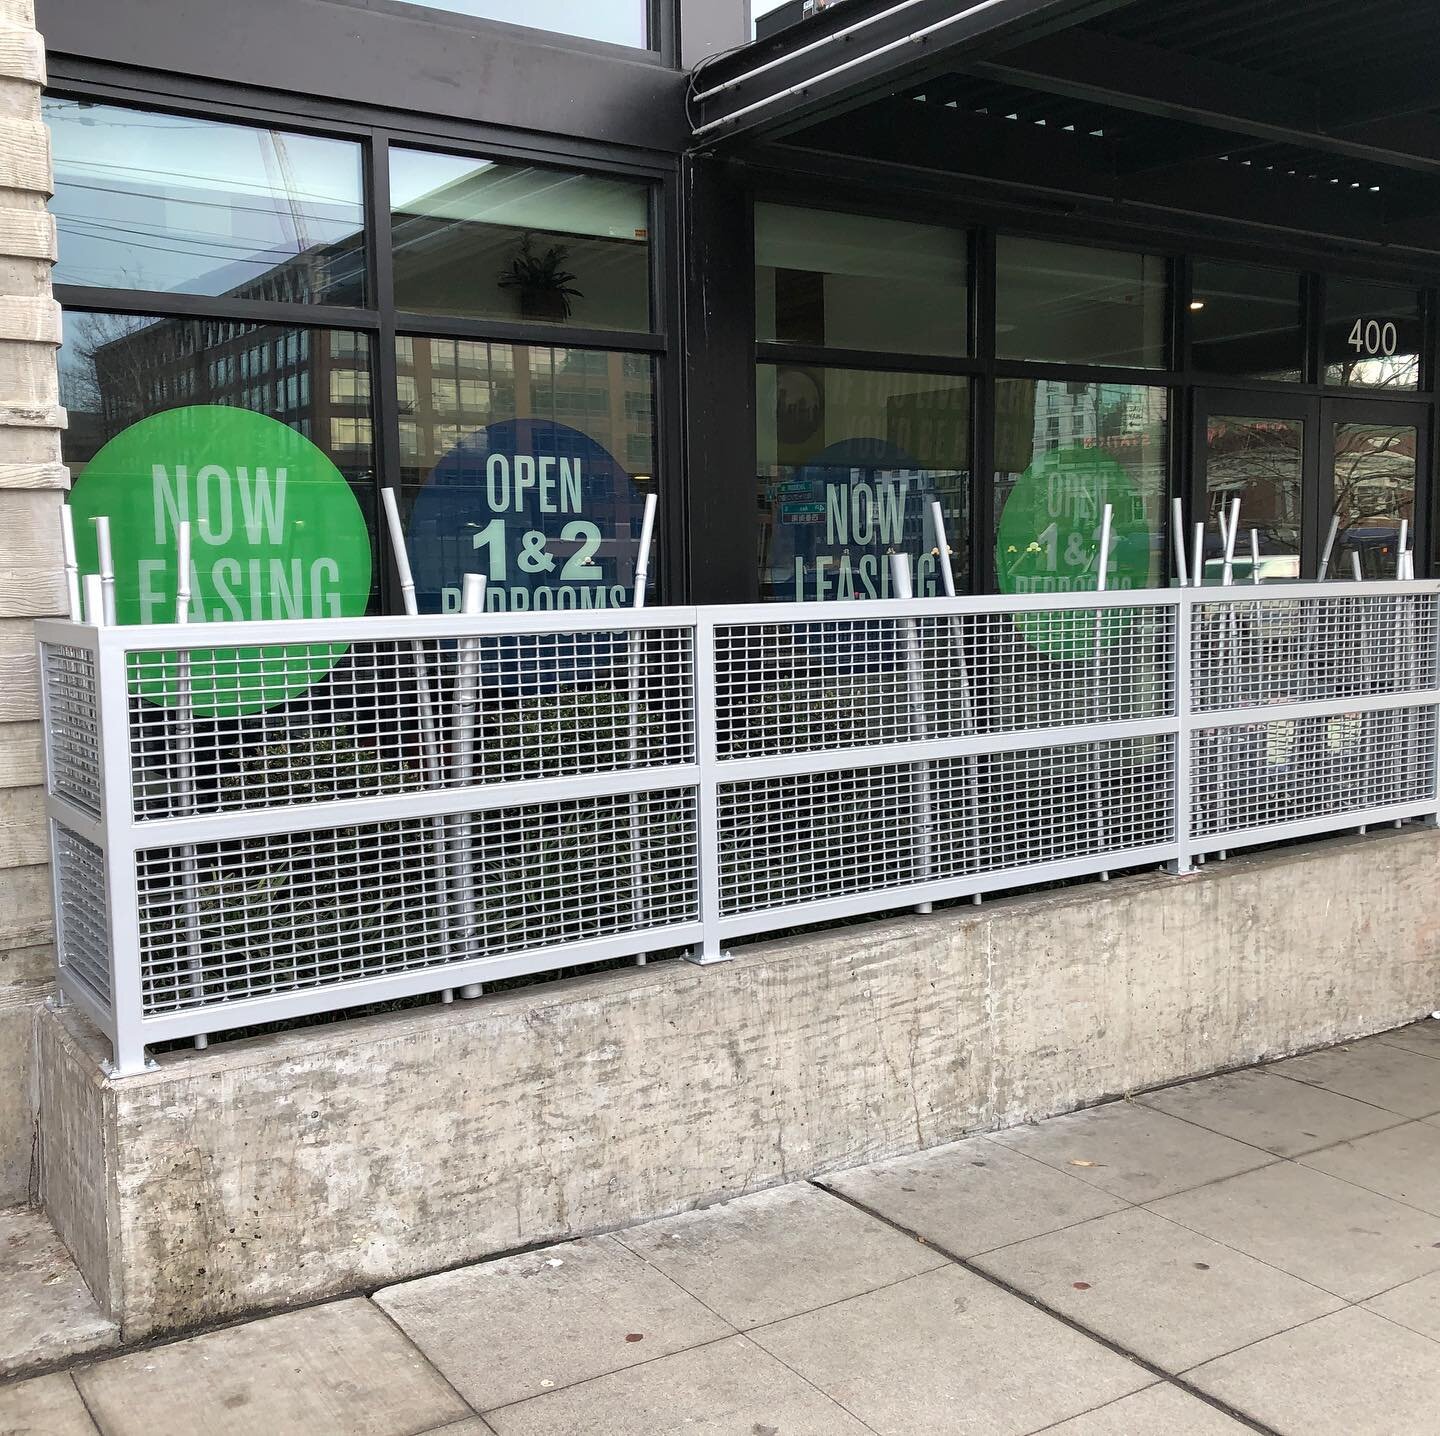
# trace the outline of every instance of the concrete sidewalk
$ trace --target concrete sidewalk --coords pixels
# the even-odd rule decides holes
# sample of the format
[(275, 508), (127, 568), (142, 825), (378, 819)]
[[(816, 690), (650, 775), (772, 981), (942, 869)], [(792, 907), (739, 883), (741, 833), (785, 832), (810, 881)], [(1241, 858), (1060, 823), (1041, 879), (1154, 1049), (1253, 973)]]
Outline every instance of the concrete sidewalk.
[(1440, 1428), (1440, 1022), (1429, 1022), (1333, 1050), (1179, 1087), (602, 1236), (456, 1271), (0, 1387), (0, 1431), (70, 1436), (419, 1436), (590, 1436), (923, 1436), (965, 1432), (988, 1436), (1216, 1436), (1256, 1429), (1296, 1436), (1428, 1436)]

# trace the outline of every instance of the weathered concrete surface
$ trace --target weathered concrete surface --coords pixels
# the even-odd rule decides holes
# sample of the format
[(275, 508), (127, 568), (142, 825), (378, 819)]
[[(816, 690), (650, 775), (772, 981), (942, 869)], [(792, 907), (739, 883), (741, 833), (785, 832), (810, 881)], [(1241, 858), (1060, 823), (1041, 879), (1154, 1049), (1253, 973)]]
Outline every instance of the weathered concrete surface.
[[(117, 1325), (103, 1317), (74, 1264), (42, 1213), (27, 1207), (0, 1211), (0, 1380), (111, 1347), (119, 1341)], [(0, 1432), (10, 1428), (0, 1419)]]
[(64, 1238), (128, 1336), (393, 1281), (529, 1243), (597, 1232), (805, 1176), (912, 1151), (1124, 1092), (1396, 1026), (1440, 1005), (1440, 832), (1414, 827), (1218, 863), (1188, 880), (1145, 877), (760, 944), (718, 970), (669, 963), (163, 1058), (160, 1071), (112, 1083), (95, 1075), (104, 1045), (72, 1015), (42, 1014), (42, 1193)]
[(35, 1044), (37, 1014), (43, 1001), (53, 990), (53, 951), (48, 944), (0, 950), (0, 1207), (26, 1201), (33, 1195), (37, 1173), (34, 1163), (37, 1118)]

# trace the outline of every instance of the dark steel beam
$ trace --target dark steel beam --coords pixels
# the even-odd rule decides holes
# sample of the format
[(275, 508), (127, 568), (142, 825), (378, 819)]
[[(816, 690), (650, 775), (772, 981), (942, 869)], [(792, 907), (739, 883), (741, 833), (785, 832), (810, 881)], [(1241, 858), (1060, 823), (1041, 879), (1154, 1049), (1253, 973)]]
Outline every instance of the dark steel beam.
[(786, 145), (816, 154), (828, 152), (902, 174), (941, 175), (969, 190), (971, 181), (1006, 186), (1016, 193), (1070, 199), (1101, 207), (1136, 224), (1207, 226), (1217, 221), (1269, 232), (1377, 249), (1392, 244), (1434, 253), (1440, 250), (1440, 231), (1428, 238), (1422, 218), (1403, 229), (1387, 226), (1384, 196), (1235, 165), (1203, 160), (1159, 174), (1138, 176), (1118, 172), (1113, 161), (1121, 147), (1086, 136), (975, 114), (927, 101), (895, 99), (818, 126)]
[(955, 68), (960, 54), (983, 56), (1130, 4), (1135, 0), (854, 0), (697, 70), (692, 78), (691, 116), (696, 146), (703, 147), (764, 136), (775, 139)]
[[(1440, 174), (1440, 129), (1423, 116), (1373, 119), (1338, 130), (1323, 129), (1319, 96), (1310, 89), (1269, 75), (1214, 64), (1160, 48), (1078, 28), (992, 56), (965, 62), (963, 71), (991, 81), (1242, 136), (1263, 144), (1293, 145), (1369, 163)], [(1219, 138), (1212, 148), (1199, 141), (1199, 151), (1224, 152), (1232, 146)]]

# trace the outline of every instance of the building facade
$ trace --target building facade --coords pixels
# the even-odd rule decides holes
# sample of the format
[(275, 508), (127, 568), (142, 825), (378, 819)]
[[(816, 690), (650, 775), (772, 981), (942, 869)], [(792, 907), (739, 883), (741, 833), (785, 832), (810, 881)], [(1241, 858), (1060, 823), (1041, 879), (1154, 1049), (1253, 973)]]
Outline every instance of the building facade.
[[(1207, 527), (1206, 572), (1219, 571), (1218, 513), (1238, 497), (1265, 578), (1316, 577), (1334, 517), (1333, 572), (1393, 575), (1403, 524), (1422, 574), (1432, 571), (1440, 221), (1440, 83), (1415, 61), (1440, 20), (1436, 5), (1238, 5), (1003, 0), (987, 5), (859, 0), (780, 7), (753, 33), (746, 0), (249, 0), (0, 0), (0, 276), (0, 501), (9, 553), (0, 573), (1, 702), (0, 1200), (25, 1194), (30, 1180), (29, 1028), (48, 973), (49, 903), (31, 618), (62, 611), (58, 505), (140, 454), (133, 525), (162, 514), (159, 486), (207, 451), (233, 477), (271, 424), (289, 430), (346, 482), (370, 533), (371, 564), (343, 570), (239, 569), (221, 516), (191, 612), (195, 619), (395, 611), (400, 597), (381, 524), (381, 490), (397, 490), (422, 607), (456, 609), (464, 572), (484, 571), (492, 610), (625, 606), (632, 598), (644, 498), (658, 495), (657, 593), (674, 602), (885, 597), (891, 550), (915, 554), (919, 592), (939, 592), (937, 498), (964, 591), (1063, 592), (1095, 586), (1094, 531), (1108, 502), (1118, 533), (1113, 586), (1168, 583), (1172, 500)], [(127, 576), (123, 525), (116, 555), (146, 617), (174, 601), (173, 575)], [(1048, 486), (1048, 524), (1021, 514), (1037, 476)], [(93, 566), (93, 536), (81, 525), (82, 566)]]

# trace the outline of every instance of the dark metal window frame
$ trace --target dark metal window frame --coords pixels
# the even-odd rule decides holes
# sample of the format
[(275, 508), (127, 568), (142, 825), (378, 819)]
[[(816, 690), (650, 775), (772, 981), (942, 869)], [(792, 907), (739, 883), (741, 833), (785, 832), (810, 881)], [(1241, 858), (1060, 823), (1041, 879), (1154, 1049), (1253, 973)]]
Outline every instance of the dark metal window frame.
[[(684, 490), (681, 483), (680, 384), (675, 360), (680, 298), (667, 276), (678, 268), (677, 166), (663, 157), (642, 156), (629, 149), (550, 136), (529, 136), (452, 122), (432, 127), (417, 117), (398, 117), (284, 97), (273, 106), (234, 89), (191, 80), (166, 89), (137, 85), (132, 75), (95, 79), (92, 66), (54, 66), (47, 94), (202, 119), (262, 126), (358, 143), (362, 154), (362, 193), (365, 206), (366, 302), (363, 307), (320, 305), (58, 284), (53, 294), (65, 310), (202, 319), (229, 319), (310, 329), (350, 329), (370, 335), (377, 513), (380, 488), (400, 486), (397, 337), (411, 335), (649, 355), (653, 365), (655, 474), (662, 501), (656, 569), (659, 594), (676, 601), (683, 596), (688, 550)], [(650, 330), (631, 331), (403, 313), (395, 308), (390, 220), (389, 152), (392, 145), (636, 180), (649, 185)], [(398, 608), (398, 582), (382, 536), (377, 537), (381, 601), (386, 612)]]
[[(1290, 254), (1259, 248), (1243, 236), (1221, 241), (1064, 215), (1041, 216), (991, 201), (972, 204), (896, 181), (850, 189), (842, 199), (823, 175), (783, 176), (769, 164), (751, 170), (751, 201), (913, 220), (917, 201), (925, 201), (925, 222), (953, 227), (969, 234), (971, 350), (969, 358), (781, 344), (755, 340), (752, 306), (748, 325), (756, 362), (962, 375), (972, 378), (972, 481), (968, 571), (973, 592), (994, 592), (994, 401), (996, 380), (1012, 378), (1137, 385), (1167, 392), (1167, 506), (1159, 518), (1168, 538), (1168, 499), (1182, 498), (1189, 522), (1199, 483), (1197, 433), (1199, 397), (1233, 392), (1238, 402), (1312, 400), (1317, 414), (1341, 402), (1404, 408), (1429, 414), (1420, 436), (1425, 463), (1417, 482), (1417, 572), (1440, 570), (1440, 482), (1436, 475), (1440, 362), (1440, 312), (1432, 280), (1312, 251)], [(995, 240), (1003, 234), (1156, 255), (1167, 261), (1166, 367), (1140, 369), (995, 358)], [(1301, 273), (1304, 293), (1305, 373), (1301, 382), (1261, 381), (1195, 369), (1188, 309), (1194, 262), (1198, 257), (1292, 269)], [(1326, 276), (1413, 287), (1421, 294), (1423, 329), (1420, 389), (1391, 391), (1325, 384), (1322, 348)], [(1305, 472), (1307, 515), (1329, 489), (1317, 456)], [(743, 540), (755, 551), (753, 504), (743, 508), (752, 529)]]

